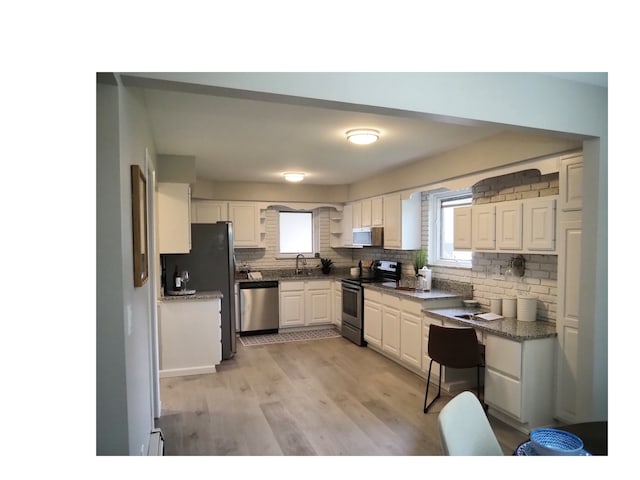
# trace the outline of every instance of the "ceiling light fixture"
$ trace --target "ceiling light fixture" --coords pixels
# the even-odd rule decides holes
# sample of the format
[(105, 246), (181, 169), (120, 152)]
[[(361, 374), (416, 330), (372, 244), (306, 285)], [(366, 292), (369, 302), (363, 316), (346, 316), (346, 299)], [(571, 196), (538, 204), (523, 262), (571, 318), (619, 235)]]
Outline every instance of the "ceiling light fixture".
[(346, 132), (347, 139), (352, 143), (362, 145), (370, 144), (378, 140), (379, 136), (379, 131), (372, 129), (354, 129)]
[(283, 173), (284, 177), (287, 181), (292, 182), (299, 182), (303, 180), (304, 178), (304, 174), (302, 173)]

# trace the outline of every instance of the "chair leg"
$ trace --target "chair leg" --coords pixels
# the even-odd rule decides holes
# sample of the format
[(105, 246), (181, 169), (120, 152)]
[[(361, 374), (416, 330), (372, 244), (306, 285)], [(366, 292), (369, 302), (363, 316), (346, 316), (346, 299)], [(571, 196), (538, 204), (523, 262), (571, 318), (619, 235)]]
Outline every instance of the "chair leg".
[(435, 398), (427, 405), (428, 394), (430, 382), (430, 376), (433, 360), (431, 360), (429, 366), (428, 376), (427, 381), (423, 412), (426, 413), (433, 403), (440, 397), (441, 391), (442, 366), (443, 365), (439, 365), (439, 375), (438, 388), (438, 392)]

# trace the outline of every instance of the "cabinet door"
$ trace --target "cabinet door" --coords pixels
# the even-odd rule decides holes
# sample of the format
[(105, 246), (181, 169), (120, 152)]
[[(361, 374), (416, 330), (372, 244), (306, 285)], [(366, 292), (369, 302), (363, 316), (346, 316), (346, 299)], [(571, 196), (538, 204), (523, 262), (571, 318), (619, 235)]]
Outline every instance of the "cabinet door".
[(555, 213), (556, 197), (541, 197), (540, 199), (524, 201), (524, 249), (530, 251), (543, 251), (548, 252), (555, 251)]
[(371, 208), (371, 198), (366, 198), (368, 199), (360, 201), (361, 209), (361, 226), (365, 227), (369, 227), (372, 225)]
[(560, 188), (559, 209), (563, 211), (581, 210), (583, 198), (583, 156), (578, 156), (561, 160), (560, 172), (559, 176), (560, 184)]
[(365, 299), (364, 304), (364, 337), (367, 342), (380, 348), (382, 347), (382, 309), (379, 303), (372, 302)]
[(521, 382), (490, 368), (486, 368), (485, 373), (485, 401), (489, 404), (495, 406), (519, 419), (522, 413), (522, 405)]
[(400, 194), (392, 194), (383, 196), (384, 224), (384, 248), (401, 248), (401, 224), (402, 220), (401, 209), (401, 199)]
[(228, 220), (228, 203), (226, 202), (213, 201), (209, 200), (193, 200), (191, 204), (191, 223), (215, 223), (219, 221), (224, 221)]
[(401, 335), (400, 339), (401, 353), (401, 360), (414, 367), (420, 369), (422, 362), (422, 352), (421, 347), (422, 337), (421, 333), (422, 327), (421, 316), (402, 310), (401, 315)]
[(371, 226), (384, 226), (383, 201), (383, 197), (377, 197), (372, 199), (371, 200), (371, 207), (372, 213)]
[(229, 205), (229, 219), (233, 224), (234, 248), (241, 248), (260, 247), (260, 209), (258, 205), (250, 203), (231, 202)]
[(496, 244), (498, 250), (515, 250), (520, 251), (522, 248), (522, 202), (502, 202), (496, 206)]
[(190, 188), (188, 184), (175, 183), (158, 183), (158, 239), (159, 253), (163, 254), (172, 253), (189, 253), (191, 248), (190, 192)]
[(395, 357), (400, 358), (400, 334), (401, 330), (400, 319), (400, 310), (383, 304), (382, 311), (382, 349)]
[(333, 288), (333, 302), (334, 306), (333, 311), (333, 323), (339, 327), (342, 325), (342, 321), (341, 317), (342, 313), (342, 296), (341, 281), (335, 281)]
[(331, 323), (331, 298), (329, 282), (322, 282), (322, 284), (328, 284), (324, 287), (314, 286), (310, 286), (313, 282), (308, 282), (308, 287), (305, 293), (305, 298), (306, 320), (305, 324), (309, 325), (318, 324), (326, 324)]
[(472, 207), (459, 207), (454, 209), (454, 250), (468, 250), (472, 248)]
[(280, 291), (280, 327), (304, 326), (305, 322), (305, 305), (304, 291)]
[(472, 241), (473, 249), (482, 250), (495, 250), (495, 205), (477, 205), (472, 207)]
[(352, 204), (352, 228), (362, 228), (362, 202), (359, 201)]
[(350, 204), (346, 204), (343, 209), (342, 222), (342, 245), (353, 245), (353, 229), (352, 225), (353, 217), (353, 206)]

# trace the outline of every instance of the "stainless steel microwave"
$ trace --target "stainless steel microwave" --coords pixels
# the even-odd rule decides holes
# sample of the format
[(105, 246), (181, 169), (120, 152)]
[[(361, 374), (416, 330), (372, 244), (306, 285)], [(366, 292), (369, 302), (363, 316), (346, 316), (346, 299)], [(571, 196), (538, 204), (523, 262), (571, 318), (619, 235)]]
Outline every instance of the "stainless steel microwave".
[(370, 246), (374, 246), (383, 247), (383, 227), (365, 227), (363, 228), (357, 228), (353, 229), (353, 245)]

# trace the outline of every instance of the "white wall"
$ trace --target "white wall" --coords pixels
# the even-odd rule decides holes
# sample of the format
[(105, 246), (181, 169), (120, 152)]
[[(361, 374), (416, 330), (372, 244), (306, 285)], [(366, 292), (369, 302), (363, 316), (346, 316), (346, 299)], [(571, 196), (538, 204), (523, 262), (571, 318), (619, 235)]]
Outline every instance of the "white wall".
[(152, 315), (150, 309), (152, 294), (149, 280), (143, 287), (134, 288), (133, 279), (131, 179), (130, 166), (137, 163), (145, 170), (145, 148), (149, 148), (154, 159), (154, 150), (144, 105), (135, 89), (98, 85), (97, 96), (98, 145), (97, 154), (97, 332), (97, 455), (138, 455), (147, 453), (149, 436), (153, 426), (150, 336)]

